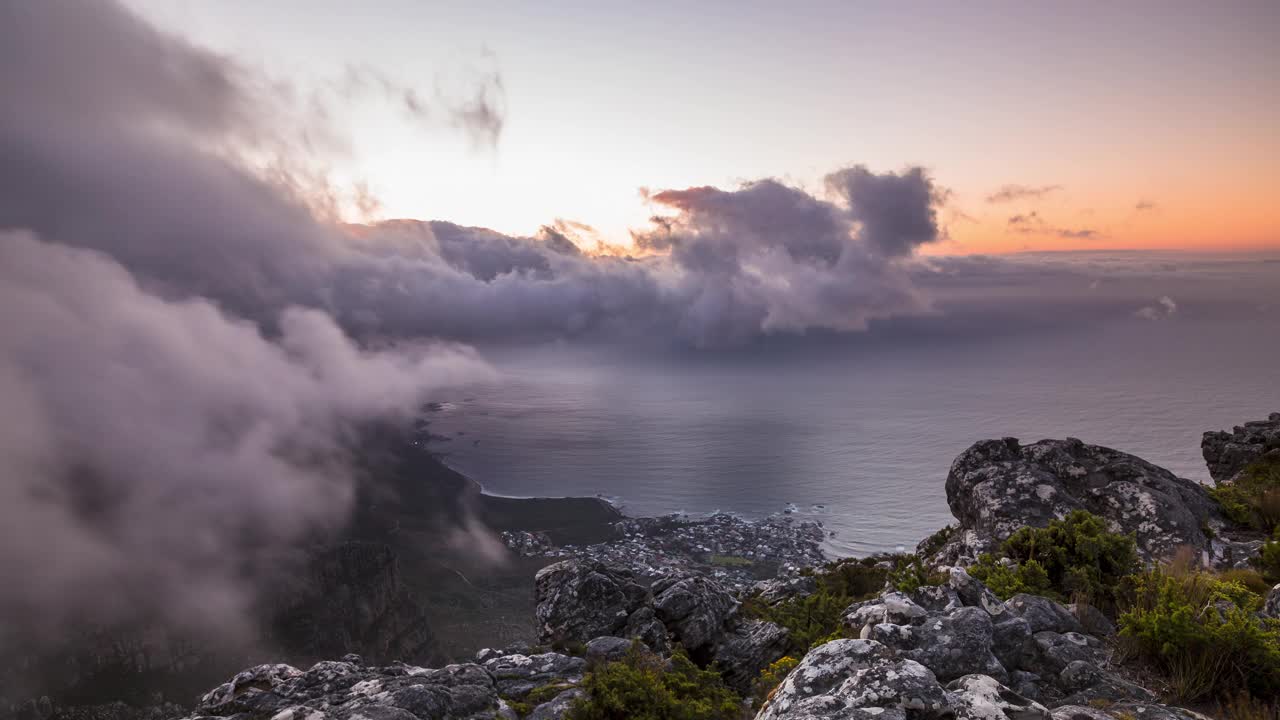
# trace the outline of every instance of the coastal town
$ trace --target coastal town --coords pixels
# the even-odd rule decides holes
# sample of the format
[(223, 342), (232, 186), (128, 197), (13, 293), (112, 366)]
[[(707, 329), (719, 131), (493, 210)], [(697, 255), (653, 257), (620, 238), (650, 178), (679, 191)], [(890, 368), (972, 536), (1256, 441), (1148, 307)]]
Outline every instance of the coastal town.
[(653, 577), (677, 570), (698, 569), (734, 590), (746, 589), (760, 579), (791, 574), (827, 560), (821, 545), (826, 534), (820, 521), (800, 521), (788, 513), (779, 513), (757, 521), (722, 512), (707, 516), (673, 514), (656, 517), (623, 519), (614, 524), (618, 537), (605, 542), (588, 545), (555, 545), (542, 533), (523, 531), (503, 532), (502, 538), (507, 547), (520, 555), (534, 557), (587, 559), (626, 569), (640, 576)]

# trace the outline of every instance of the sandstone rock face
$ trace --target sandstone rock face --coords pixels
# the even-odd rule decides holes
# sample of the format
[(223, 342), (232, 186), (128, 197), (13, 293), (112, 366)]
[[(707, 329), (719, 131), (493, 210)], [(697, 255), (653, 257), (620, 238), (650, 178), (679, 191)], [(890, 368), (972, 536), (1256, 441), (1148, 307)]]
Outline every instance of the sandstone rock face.
[(616, 655), (626, 650), (610, 638), (639, 639), (656, 652), (665, 653), (677, 642), (700, 664), (718, 662), (728, 683), (740, 692), (747, 693), (760, 671), (784, 654), (788, 636), (786, 630), (774, 624), (741, 617), (739, 601), (726, 588), (711, 578), (695, 573), (678, 573), (661, 577), (649, 589), (628, 572), (597, 563), (571, 559), (543, 568), (535, 578), (540, 641), (563, 644), (590, 643), (599, 653)]
[(1042, 441), (1025, 446), (1012, 438), (977, 442), (955, 459), (946, 482), (947, 501), (960, 526), (935, 557), (940, 563), (964, 564), (993, 549), (1023, 525), (1041, 527), (1080, 508), (1105, 519), (1113, 531), (1136, 534), (1139, 552), (1148, 560), (1170, 556), (1179, 546), (1190, 546), (1208, 557), (1221, 552), (1201, 528), (1222, 526), (1224, 521), (1216, 504), (1209, 498), (1204, 487), (1132, 455), (1071, 439)]
[(1280, 452), (1280, 413), (1271, 413), (1267, 420), (1248, 422), (1233, 428), (1232, 432), (1210, 431), (1203, 434), (1201, 448), (1211, 476), (1218, 483), (1231, 482), (1243, 468), (1269, 452)]

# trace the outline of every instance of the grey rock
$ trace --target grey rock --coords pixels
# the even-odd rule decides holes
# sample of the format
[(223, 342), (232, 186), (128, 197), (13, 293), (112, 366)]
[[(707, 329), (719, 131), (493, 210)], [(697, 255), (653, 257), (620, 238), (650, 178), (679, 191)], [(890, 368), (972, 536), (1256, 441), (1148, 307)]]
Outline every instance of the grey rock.
[(968, 607), (979, 607), (993, 617), (1002, 615), (1008, 611), (1004, 603), (982, 583), (968, 574), (964, 569), (957, 567), (949, 568), (948, 586), (955, 591), (963, 604)]
[(1210, 431), (1203, 434), (1201, 448), (1211, 476), (1216, 483), (1232, 482), (1239, 472), (1266, 453), (1280, 449), (1280, 413), (1271, 413), (1267, 420), (1247, 422), (1234, 428), (1230, 433), (1221, 431)]
[(551, 700), (535, 707), (523, 720), (560, 720), (566, 716), (576, 700), (585, 696), (586, 692), (576, 687), (563, 691)]
[(1006, 603), (1010, 609), (1028, 622), (1033, 633), (1051, 631), (1056, 633), (1083, 632), (1084, 628), (1076, 617), (1068, 608), (1045, 597), (1026, 594), (1016, 594)]
[(1136, 533), (1139, 554), (1148, 559), (1166, 558), (1184, 544), (1208, 556), (1211, 542), (1201, 528), (1224, 522), (1220, 511), (1202, 486), (1134, 456), (1108, 448), (1086, 444), (1077, 439), (1047, 440), (1023, 446), (1014, 438), (980, 441), (959, 455), (953, 463), (946, 482), (947, 500), (960, 526), (935, 559), (949, 563), (993, 550), (1005, 539), (1022, 526), (1041, 527), (1080, 508), (1104, 518), (1113, 531)]
[(1266, 597), (1262, 611), (1264, 616), (1280, 620), (1280, 583), (1271, 588)]
[(813, 649), (787, 677), (757, 716), (757, 720), (795, 720), (799, 718), (914, 717), (929, 718), (950, 716), (946, 693), (933, 674), (925, 667), (911, 660), (893, 659), (890, 650), (876, 642), (864, 640), (836, 640)]
[(1140, 718), (1144, 720), (1212, 720), (1208, 717), (1187, 709), (1146, 702), (1127, 702), (1108, 706), (1105, 710), (1077, 704), (1060, 705), (1052, 710), (1052, 720), (1118, 720), (1122, 718)]
[(1049, 720), (1050, 713), (1043, 705), (1025, 697), (985, 675), (966, 675), (947, 684), (950, 704), (955, 713), (956, 720)]
[(452, 665), (434, 670), (405, 665), (371, 668), (347, 662), (320, 662), (305, 672), (287, 665), (260, 665), (242, 672), (201, 698), (190, 718), (234, 717), (239, 720), (303, 720), (315, 712), (345, 720), (356, 717), (378, 720), (411, 720), (442, 717), (474, 720), (500, 718), (514, 720), (515, 714), (500, 698), (492, 677), (483, 667), (474, 664)]
[(741, 694), (748, 694), (761, 672), (773, 662), (784, 655), (788, 645), (789, 631), (775, 624), (759, 620), (751, 620), (741, 623), (730, 632), (721, 636), (715, 647), (713, 661), (720, 669), (726, 683)]
[(581, 681), (586, 664), (585, 659), (556, 653), (545, 653), (530, 656), (517, 654), (503, 656), (486, 661), (482, 666), (492, 676), (494, 684), (501, 697), (521, 700), (532, 690), (554, 681), (576, 684)]
[(593, 639), (586, 644), (585, 656), (588, 662), (603, 662), (620, 660), (626, 656), (632, 647), (633, 641), (625, 638), (610, 636), (601, 636)]
[(1020, 670), (1015, 670), (1010, 673), (1010, 688), (1021, 695), (1036, 700), (1041, 700), (1041, 695), (1040, 686), (1042, 679), (1038, 674)]
[(739, 603), (727, 590), (706, 576), (693, 574), (660, 577), (652, 586), (654, 612), (676, 641), (692, 654), (697, 655), (707, 650), (717, 642), (725, 626), (738, 613)]
[(1012, 670), (1021, 668), (1024, 658), (1030, 650), (1033, 633), (1031, 625), (1023, 618), (1010, 614), (993, 623), (992, 640), (992, 652), (1007, 670)]
[(922, 586), (911, 594), (911, 599), (917, 604), (930, 612), (939, 612), (946, 613), (962, 607), (963, 603), (958, 594), (950, 587), (946, 585), (939, 586)]
[(966, 607), (944, 616), (935, 616), (916, 626), (903, 626), (886, 623), (870, 626), (869, 638), (930, 669), (937, 678), (943, 682), (971, 674), (985, 674), (1007, 679), (1007, 671), (994, 654), (992, 646), (993, 626), (990, 616), (978, 608)]
[(1080, 624), (1083, 632), (1099, 637), (1107, 637), (1112, 635), (1117, 631), (1114, 623), (1100, 610), (1092, 604), (1078, 604), (1074, 603), (1067, 606), (1068, 611), (1075, 617)]
[(1100, 665), (1105, 663), (1105, 654), (1101, 648), (1101, 642), (1092, 637), (1073, 632), (1063, 634), (1050, 631), (1042, 631), (1033, 635), (1035, 655), (1026, 669), (1045, 676), (1057, 676), (1070, 664), (1076, 660)]
[(626, 635), (628, 630), (651, 630), (651, 623), (632, 621), (632, 614), (651, 604), (651, 593), (632, 574), (597, 563), (570, 560), (553, 564), (541, 569), (535, 576), (536, 615), (540, 640), (545, 643), (584, 643), (593, 638), (606, 635)]
[(773, 605), (794, 597), (812, 594), (817, 588), (816, 579), (811, 575), (796, 575), (791, 577), (781, 578), (774, 578), (758, 582), (752, 587), (758, 599), (768, 605)]

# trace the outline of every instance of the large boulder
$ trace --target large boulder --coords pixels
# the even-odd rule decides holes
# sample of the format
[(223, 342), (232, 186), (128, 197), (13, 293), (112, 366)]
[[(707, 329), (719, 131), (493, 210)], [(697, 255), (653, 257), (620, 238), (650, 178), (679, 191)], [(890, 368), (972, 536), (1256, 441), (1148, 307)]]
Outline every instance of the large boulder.
[(616, 656), (623, 649), (617, 638), (642, 640), (653, 652), (668, 653), (673, 642), (683, 647), (694, 661), (702, 665), (717, 663), (727, 683), (740, 693), (748, 693), (760, 672), (785, 653), (789, 633), (776, 624), (743, 618), (737, 598), (716, 580), (697, 573), (677, 573), (660, 577), (648, 588), (629, 572), (599, 563), (571, 559), (541, 569), (535, 580), (540, 641), (563, 645), (584, 644), (608, 645), (608, 651)]
[(970, 562), (981, 553), (991, 551), (1022, 526), (1043, 527), (1075, 510), (1085, 510), (1104, 518), (1113, 531), (1136, 534), (1139, 553), (1148, 560), (1170, 556), (1178, 547), (1189, 546), (1209, 557), (1214, 553), (1213, 543), (1203, 528), (1224, 525), (1220, 510), (1202, 485), (1175, 475), (1140, 458), (1108, 448), (1086, 444), (1077, 439), (1047, 440), (1024, 446), (1015, 438), (979, 441), (958, 456), (953, 463), (946, 482), (947, 500), (959, 524), (935, 558), (949, 564)]
[(1265, 599), (1262, 613), (1266, 616), (1273, 619), (1280, 620), (1280, 583), (1271, 588)]
[(1203, 434), (1201, 449), (1211, 477), (1218, 483), (1231, 482), (1242, 469), (1269, 452), (1280, 452), (1280, 413), (1271, 413), (1267, 420), (1247, 422), (1234, 428), (1230, 433), (1222, 431), (1210, 431)]
[(616, 636), (643, 639), (654, 651), (665, 648), (665, 632), (654, 616), (651, 591), (630, 573), (598, 563), (570, 560), (544, 567), (535, 575), (536, 616), (540, 641), (549, 644), (585, 643), (599, 636)]

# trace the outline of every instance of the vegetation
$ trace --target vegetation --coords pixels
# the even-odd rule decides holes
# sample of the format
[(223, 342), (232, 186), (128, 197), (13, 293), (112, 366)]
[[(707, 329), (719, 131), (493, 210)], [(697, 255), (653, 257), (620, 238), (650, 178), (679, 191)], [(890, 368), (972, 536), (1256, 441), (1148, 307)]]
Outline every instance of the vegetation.
[(911, 593), (923, 586), (944, 584), (947, 579), (947, 575), (932, 570), (925, 565), (925, 560), (919, 555), (903, 555), (892, 558), (893, 568), (888, 574), (887, 583), (896, 590), (906, 593)]
[(1274, 531), (1273, 538), (1262, 545), (1256, 564), (1265, 582), (1269, 584), (1280, 583), (1280, 527)]
[(1218, 485), (1210, 489), (1210, 493), (1221, 506), (1224, 513), (1233, 523), (1253, 528), (1269, 534), (1275, 532), (1280, 525), (1280, 454), (1272, 453), (1261, 458), (1245, 468), (1232, 483)]
[(736, 720), (744, 715), (745, 706), (741, 699), (724, 684), (719, 674), (713, 669), (700, 669), (680, 650), (667, 661), (651, 653), (639, 643), (634, 643), (624, 660), (598, 665), (588, 671), (581, 685), (587, 694), (573, 703), (566, 717), (570, 720)]
[(1256, 613), (1263, 599), (1244, 583), (1195, 568), (1185, 561), (1135, 574), (1127, 583), (1129, 590), (1118, 624), (1126, 649), (1167, 676), (1178, 699), (1189, 702), (1211, 697), (1236, 701), (1245, 693), (1265, 704), (1280, 698), (1280, 623), (1261, 619)]
[(800, 662), (795, 657), (787, 655), (774, 662), (768, 667), (761, 671), (760, 677), (756, 681), (753, 696), (753, 701), (757, 707), (763, 706), (766, 701), (771, 698), (774, 692), (785, 678)]
[(950, 539), (958, 527), (953, 525), (948, 525), (935, 532), (919, 544), (918, 549), (918, 554), (925, 557), (929, 557), (940, 551), (943, 547)]
[(776, 623), (790, 631), (790, 652), (801, 655), (813, 646), (843, 636), (841, 622), (844, 610), (854, 602), (874, 596), (884, 588), (889, 571), (878, 565), (884, 557), (871, 557), (859, 559), (842, 559), (806, 573), (815, 578), (817, 587), (813, 594), (792, 598), (770, 605), (753, 596), (745, 599), (743, 610), (747, 615)]
[(1051, 521), (1047, 528), (1022, 527), (1001, 545), (998, 555), (984, 554), (969, 571), (1004, 600), (1021, 592), (1041, 595), (1065, 602), (1081, 596), (1106, 612), (1114, 607), (1114, 592), (1123, 578), (1133, 573), (1139, 567), (1134, 536), (1110, 532), (1101, 518), (1082, 510), (1076, 510), (1063, 519)]

